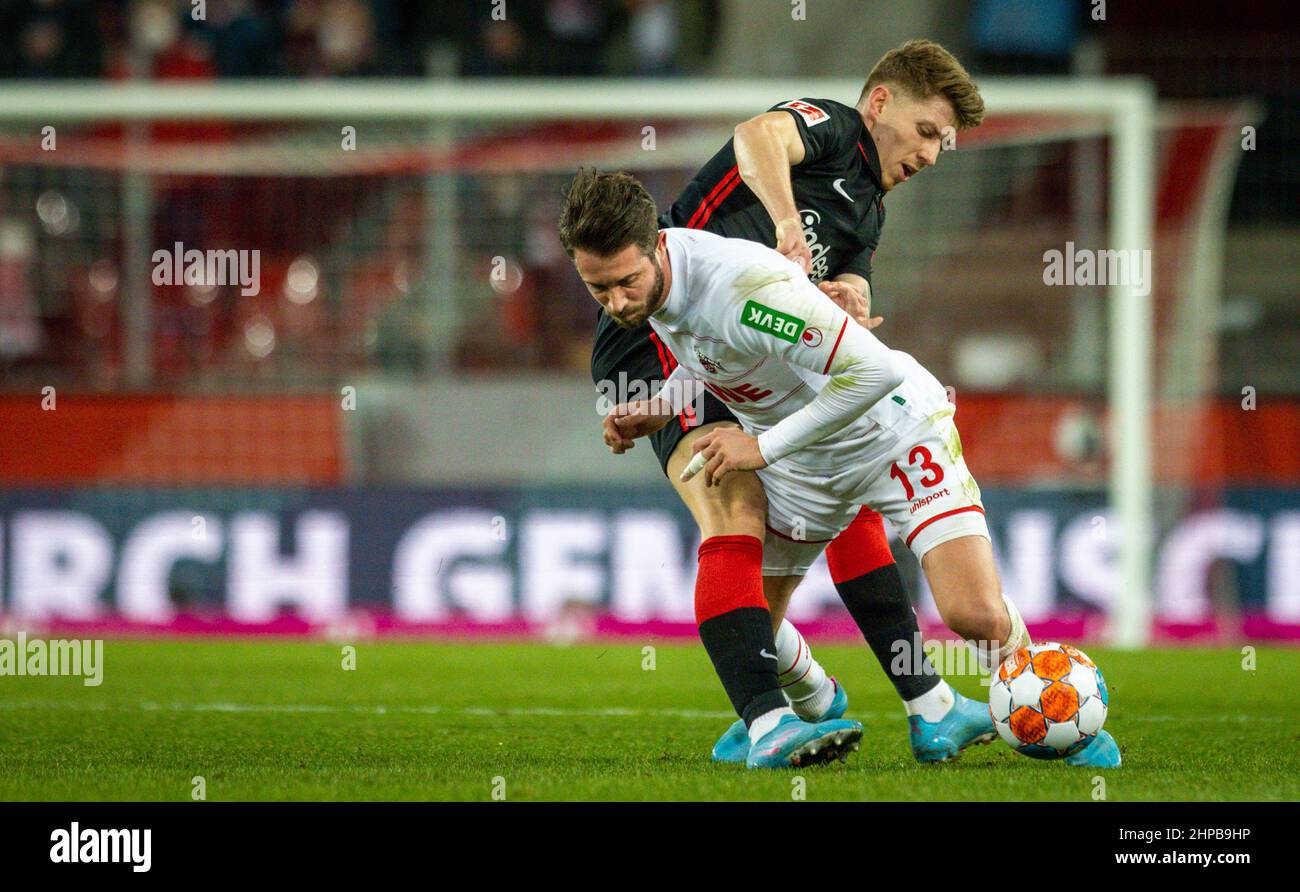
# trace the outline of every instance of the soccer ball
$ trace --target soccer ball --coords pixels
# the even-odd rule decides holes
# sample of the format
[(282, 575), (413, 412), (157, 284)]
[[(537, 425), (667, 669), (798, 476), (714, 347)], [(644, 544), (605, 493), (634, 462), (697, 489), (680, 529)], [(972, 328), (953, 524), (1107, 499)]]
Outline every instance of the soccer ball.
[(1005, 660), (998, 669), (989, 694), (990, 713), (1000, 737), (1018, 752), (1034, 758), (1057, 759), (1073, 754), (1088, 745), (1102, 728), (1108, 712), (1109, 694), (1100, 670), (1088, 656), (1073, 646), (1046, 642), (1018, 650)]

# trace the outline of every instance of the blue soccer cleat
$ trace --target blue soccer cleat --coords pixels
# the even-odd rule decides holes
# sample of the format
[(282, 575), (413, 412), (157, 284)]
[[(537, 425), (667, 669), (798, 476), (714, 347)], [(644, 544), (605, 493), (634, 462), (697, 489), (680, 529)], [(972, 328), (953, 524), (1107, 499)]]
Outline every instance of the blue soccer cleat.
[(749, 753), (750, 743), (748, 732), (744, 721), (737, 719), (714, 745), (711, 754), (713, 762), (742, 764), (746, 762)]
[[(743, 720), (736, 720), (715, 744), (710, 755), (714, 762), (742, 764), (746, 762), (750, 747), (748, 732)], [(846, 691), (832, 675), (831, 680), (835, 687), (835, 694), (831, 703), (823, 715), (819, 716), (815, 721), (822, 722), (841, 718), (847, 710), (848, 700)]]
[(1115, 768), (1121, 766), (1122, 760), (1118, 746), (1112, 735), (1104, 730), (1100, 730), (1093, 741), (1078, 752), (1066, 757), (1066, 764), (1077, 767)]
[(816, 723), (803, 722), (793, 715), (787, 715), (769, 732), (757, 741), (750, 749), (746, 762), (748, 768), (775, 768), (806, 767), (825, 763), (837, 759), (844, 761), (850, 751), (859, 749), (863, 726), (857, 721), (838, 719)]
[(955, 759), (966, 747), (990, 742), (997, 736), (987, 704), (973, 700), (953, 691), (954, 703), (946, 715), (937, 722), (927, 722), (918, 715), (909, 716), (910, 736), (911, 747), (916, 760), (921, 763), (945, 762)]
[(817, 718), (814, 722), (823, 722), (841, 718), (847, 710), (848, 698), (845, 689), (839, 685), (835, 677), (831, 676), (830, 680), (835, 686), (835, 694), (831, 703), (823, 714)]

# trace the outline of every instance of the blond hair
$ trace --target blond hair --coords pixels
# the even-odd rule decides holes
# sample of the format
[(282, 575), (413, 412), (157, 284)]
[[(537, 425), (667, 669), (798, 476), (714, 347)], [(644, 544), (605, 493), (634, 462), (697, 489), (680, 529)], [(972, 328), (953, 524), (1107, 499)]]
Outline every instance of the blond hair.
[(954, 56), (940, 45), (930, 40), (919, 39), (909, 41), (886, 53), (877, 63), (870, 74), (859, 98), (859, 104), (877, 86), (883, 84), (904, 92), (914, 99), (925, 100), (941, 94), (953, 107), (957, 129), (976, 128), (984, 119), (985, 107), (978, 88), (966, 70)]

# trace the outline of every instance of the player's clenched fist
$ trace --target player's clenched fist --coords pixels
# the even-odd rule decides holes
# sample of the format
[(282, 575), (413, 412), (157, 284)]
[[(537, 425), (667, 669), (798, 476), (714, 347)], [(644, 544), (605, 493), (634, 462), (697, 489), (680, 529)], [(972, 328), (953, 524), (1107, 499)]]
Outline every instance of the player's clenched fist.
[(685, 483), (703, 469), (706, 486), (719, 485), (728, 473), (735, 471), (752, 471), (768, 466), (759, 448), (757, 439), (738, 427), (726, 426), (717, 429), (699, 438), (692, 446), (695, 456), (680, 478)]
[(620, 454), (634, 447), (634, 439), (647, 436), (661, 429), (673, 416), (666, 403), (655, 398), (616, 405), (603, 420), (603, 440), (614, 454)]
[(811, 268), (812, 257), (811, 252), (806, 242), (802, 224), (799, 218), (795, 216), (782, 219), (776, 223), (776, 242), (775, 249), (788, 259), (800, 265), (806, 274)]

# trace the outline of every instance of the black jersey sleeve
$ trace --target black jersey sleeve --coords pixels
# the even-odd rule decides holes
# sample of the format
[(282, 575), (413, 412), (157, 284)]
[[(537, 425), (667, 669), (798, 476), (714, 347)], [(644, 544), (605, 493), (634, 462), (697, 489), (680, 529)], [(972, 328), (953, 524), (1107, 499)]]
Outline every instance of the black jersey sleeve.
[(870, 286), (872, 275), (872, 263), (878, 242), (873, 241), (835, 273), (836, 276), (847, 273), (862, 276)]
[(862, 127), (862, 121), (856, 110), (832, 101), (817, 99), (797, 99), (777, 104), (767, 111), (787, 111), (794, 119), (805, 148), (805, 158), (796, 168), (814, 164), (852, 150), (856, 143)]

